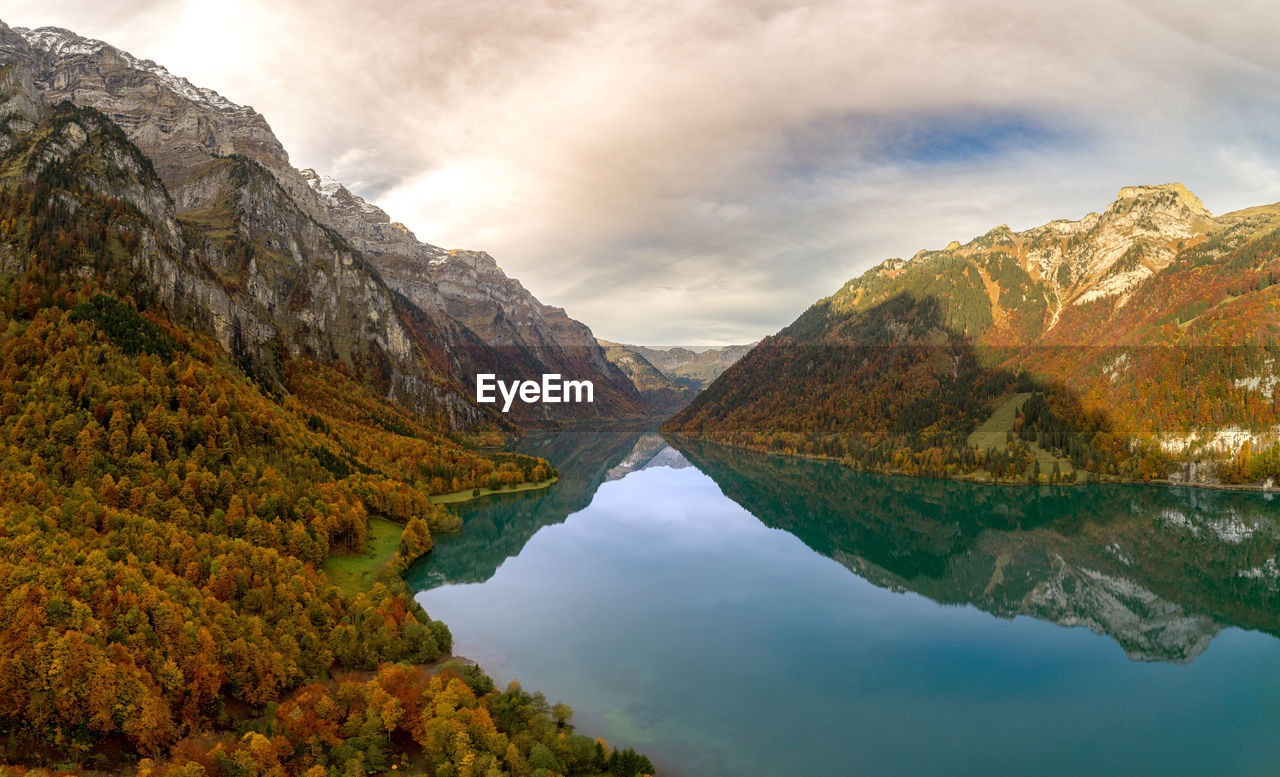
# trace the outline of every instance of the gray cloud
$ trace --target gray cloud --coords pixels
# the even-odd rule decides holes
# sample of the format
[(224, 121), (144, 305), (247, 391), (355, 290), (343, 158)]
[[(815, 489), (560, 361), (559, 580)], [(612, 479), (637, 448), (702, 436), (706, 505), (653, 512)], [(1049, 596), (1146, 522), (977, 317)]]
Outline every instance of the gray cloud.
[(884, 258), (972, 237), (1001, 222), (1019, 228), (1104, 207), (1122, 184), (1183, 180), (1216, 212), (1280, 199), (1277, 147), (1280, 57), (1268, 42), (1277, 20), (1272, 3), (1229, 2), (1208, 12), (1194, 2), (1072, 2), (1051, 6), (1010, 1), (884, 0), (796, 3), (730, 0), (445, 1), (412, 4), (313, 2), (119, 5), (44, 0), (11, 6), (5, 21), (27, 25), (58, 24), (114, 43), (264, 112), (298, 164), (329, 172), (378, 203), (431, 243), (487, 250), (539, 297), (588, 322), (602, 337), (631, 342), (721, 343), (750, 340), (775, 330), (859, 271)]

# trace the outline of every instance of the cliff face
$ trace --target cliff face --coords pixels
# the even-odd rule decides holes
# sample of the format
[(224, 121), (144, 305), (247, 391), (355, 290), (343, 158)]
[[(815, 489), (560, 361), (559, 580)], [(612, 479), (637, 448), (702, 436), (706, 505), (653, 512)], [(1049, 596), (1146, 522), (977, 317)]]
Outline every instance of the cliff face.
[(311, 169), (300, 173), (319, 200), (335, 229), (368, 257), (386, 283), (447, 330), (451, 326), (463, 327), (492, 352), (494, 348), (502, 360), (495, 364), (464, 338), (453, 340), (459, 371), (466, 379), (478, 372), (497, 370), (506, 377), (534, 378), (544, 372), (591, 379), (596, 386), (598, 406), (589, 408), (566, 406), (527, 410), (518, 417), (527, 422), (552, 421), (558, 416), (590, 417), (646, 413), (650, 408), (627, 377), (607, 359), (588, 327), (568, 316), (563, 309), (542, 304), (519, 281), (504, 274), (494, 258), (482, 251), (447, 250), (419, 241), (409, 229), (330, 178), (321, 176)]
[[(1105, 211), (1017, 232), (1002, 225), (968, 242), (881, 263), (822, 300), (730, 369), (669, 426), (672, 431), (742, 444), (850, 457), (874, 468), (943, 474), (992, 470), (969, 452), (993, 448), (1017, 467), (1016, 478), (1032, 478), (1054, 467), (1121, 476), (1265, 482), (1274, 466), (1256, 455), (1280, 439), (1275, 333), (1280, 330), (1280, 204), (1215, 217), (1181, 184), (1124, 187)], [(1028, 444), (1025, 450), (1004, 449), (1006, 432)], [(891, 462), (893, 448), (909, 450), (915, 460)], [(1227, 469), (1204, 464), (1242, 453)], [(1045, 396), (1024, 410), (1021, 404), (1030, 395)]]
[[(101, 113), (65, 103), (47, 109), (24, 58), (5, 64), (7, 129), (4, 135), (6, 173), (45, 186), (81, 186), (119, 202), (137, 240), (136, 251), (109, 249), (104, 257), (82, 256), (71, 274), (98, 279), (107, 287), (170, 311), (177, 319), (211, 333), (229, 354), (266, 385), (282, 386), (282, 359), (307, 357), (343, 363), (372, 382), (388, 397), (425, 415), (442, 418), (455, 427), (472, 427), (490, 415), (474, 406), (455, 384), (430, 365), (439, 360), (414, 342), (395, 310), (393, 296), (360, 255), (294, 205), (268, 171), (242, 157), (213, 160), (186, 178), (172, 197), (149, 157), (132, 144), (119, 127)], [(10, 247), (4, 269), (17, 272), (31, 257)]]
[(251, 108), (235, 105), (211, 90), (199, 88), (148, 60), (142, 60), (111, 46), (58, 28), (0, 29), (0, 59), (24, 59), (30, 67), (36, 84), (51, 105), (65, 100), (98, 109), (119, 125), (136, 145), (154, 161), (157, 172), (166, 183), (174, 184), (213, 156), (245, 155), (270, 166), (286, 165), (289, 158), (263, 117)]
[[(410, 231), (332, 180), (291, 167), (287, 153), (260, 114), (109, 45), (57, 28), (9, 28), (0, 23), (0, 63), (22, 61), (36, 91), (50, 105), (65, 100), (103, 112), (152, 163), (155, 175), (171, 195), (171, 213), (182, 221), (199, 262), (213, 270), (221, 285), (248, 291), (261, 314), (252, 323), (223, 305), (208, 315), (254, 343), (282, 334), (297, 352), (344, 358), (373, 349), (372, 362), (392, 361), (391, 365), (368, 365), (385, 378), (390, 396), (421, 410), (441, 403), (441, 382), (471, 386), (476, 372), (511, 370), (505, 377), (528, 377), (544, 371), (597, 382), (595, 405), (517, 406), (522, 420), (553, 422), (583, 415), (602, 416), (643, 412), (647, 408), (627, 379), (607, 362), (585, 326), (567, 317), (561, 309), (544, 306), (484, 253), (450, 252), (419, 241)], [(428, 369), (408, 370), (402, 363), (415, 346)], [(340, 321), (340, 309), (369, 312), (370, 321)], [(476, 416), (449, 398), (450, 417)], [(323, 264), (329, 268), (324, 281), (302, 267)], [(197, 295), (217, 308), (216, 293)], [(355, 327), (350, 337), (338, 333), (343, 327)], [(416, 309), (399, 315), (406, 303)]]

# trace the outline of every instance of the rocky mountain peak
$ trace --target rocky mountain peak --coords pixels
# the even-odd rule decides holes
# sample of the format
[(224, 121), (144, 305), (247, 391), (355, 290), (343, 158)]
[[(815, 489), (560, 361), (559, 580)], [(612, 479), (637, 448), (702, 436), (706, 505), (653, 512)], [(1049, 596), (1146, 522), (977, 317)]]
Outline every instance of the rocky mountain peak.
[[(1141, 284), (1170, 267), (1184, 251), (1198, 250), (1208, 238), (1215, 238), (1214, 256), (1242, 241), (1275, 230), (1280, 223), (1280, 203), (1214, 217), (1197, 196), (1181, 183), (1125, 186), (1101, 213), (1091, 212), (1076, 220), (1061, 219), (1015, 233), (1002, 224), (963, 244), (953, 241), (943, 249), (918, 252), (910, 262), (890, 258), (847, 284), (830, 300), (840, 308), (876, 305), (906, 287), (938, 293), (950, 300), (952, 323), (959, 331), (982, 331), (988, 343), (1022, 342), (1030, 332), (1050, 333), (1074, 309), (1110, 316), (1126, 307)], [(1061, 335), (1069, 338), (1079, 325), (1071, 324)]]
[(89, 39), (58, 27), (11, 28), (0, 22), (0, 62), (24, 61), (30, 69), (33, 81), (49, 105), (65, 100), (99, 110), (115, 122), (152, 161), (161, 178), (173, 190), (207, 165), (210, 158), (241, 154), (277, 171), (288, 167), (288, 155), (261, 115), (248, 106), (238, 105), (210, 89), (199, 87), (152, 61), (135, 56), (99, 40)]
[[(442, 345), (448, 352), (434, 360), (465, 385), (468, 366), (489, 360), (483, 348), (514, 346), (515, 359), (529, 372), (558, 372), (597, 379), (601, 412), (640, 410), (644, 402), (624, 375), (608, 362), (586, 326), (543, 304), (484, 252), (451, 252), (417, 240), (412, 232), (333, 178), (295, 167), (262, 115), (169, 72), (165, 67), (61, 28), (11, 28), (0, 22), (0, 61), (16, 68), (8, 78), (17, 84), (25, 67), (35, 94), (49, 105), (66, 101), (101, 112), (122, 129), (130, 142), (152, 162), (156, 174), (172, 198), (175, 216), (199, 227), (236, 213), (246, 220), (236, 231), (271, 256), (290, 258), (295, 266), (311, 266), (308, 260), (353, 250), (377, 272), (369, 287), (386, 286), (405, 298), (417, 312), (392, 299), (398, 311), (417, 322), (422, 343)], [(332, 301), (315, 286), (303, 284), (307, 290), (293, 295), (288, 315), (307, 320)], [(386, 322), (395, 312), (373, 303), (362, 306)], [(277, 227), (286, 222), (311, 238), (300, 242)], [(14, 102), (8, 109), (16, 114), (35, 110)], [(230, 263), (205, 261), (209, 265), (232, 271)], [(249, 262), (250, 271), (262, 264)]]
[(353, 209), (358, 212), (361, 219), (380, 224), (391, 224), (390, 217), (383, 211), (352, 192), (332, 176), (318, 174), (314, 169), (309, 168), (299, 171), (303, 179), (330, 209), (349, 211)]
[(1074, 297), (1073, 302), (1080, 304), (1107, 297), (1115, 297), (1122, 306), (1136, 284), (1170, 264), (1185, 241), (1206, 233), (1214, 224), (1212, 215), (1198, 198), (1180, 183), (1123, 187), (1113, 202), (1090, 229), (1076, 255), (1062, 258), (1070, 270), (1058, 276), (1059, 267), (1053, 267), (1051, 277), (1071, 278), (1073, 282), (1058, 290), (1062, 299)]
[(1179, 182), (1159, 185), (1126, 186), (1120, 190), (1116, 199), (1103, 214), (1094, 231), (1096, 237), (1110, 236), (1130, 242), (1136, 238), (1151, 238), (1167, 240), (1183, 239), (1205, 232), (1212, 223), (1213, 217), (1200, 200)]
[(1172, 182), (1168, 184), (1128, 186), (1121, 188), (1116, 197), (1116, 203), (1134, 199), (1150, 207), (1181, 208), (1200, 218), (1212, 218), (1212, 214), (1205, 207), (1200, 199), (1180, 183)]
[(139, 58), (99, 40), (83, 37), (67, 29), (51, 26), (45, 26), (34, 29), (16, 27), (11, 30), (23, 37), (33, 49), (59, 60), (82, 56), (90, 57), (96, 55), (114, 64), (120, 64), (154, 75), (167, 87), (187, 99), (204, 104), (223, 112), (251, 115), (255, 113), (252, 108), (234, 103), (213, 90), (196, 86), (185, 78), (173, 74), (166, 68), (151, 60)]

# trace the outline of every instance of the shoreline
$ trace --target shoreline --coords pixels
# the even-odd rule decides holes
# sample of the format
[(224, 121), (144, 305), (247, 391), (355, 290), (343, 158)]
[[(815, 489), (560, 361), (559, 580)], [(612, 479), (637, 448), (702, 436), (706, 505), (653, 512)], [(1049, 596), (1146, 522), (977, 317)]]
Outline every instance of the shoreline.
[(467, 489), (428, 496), (428, 500), (433, 504), (458, 504), (483, 498), (487, 496), (533, 491), (548, 488), (558, 482), (560, 476), (556, 475), (545, 480), (534, 483), (521, 483), (512, 488), (504, 487), (497, 489), (481, 488), (479, 494), (474, 493), (475, 489)]
[(1244, 483), (1238, 484), (1173, 480), (1166, 478), (1156, 478), (1149, 480), (1127, 479), (1119, 476), (1107, 475), (1095, 482), (1047, 483), (1028, 483), (1024, 481), (982, 479), (969, 473), (953, 476), (933, 474), (915, 475), (893, 470), (859, 469), (846, 466), (839, 458), (807, 453), (789, 453), (736, 445), (704, 438), (690, 437), (675, 433), (663, 433), (664, 440), (668, 434), (673, 438), (686, 441), (716, 445), (721, 447), (773, 456), (802, 459), (835, 464), (853, 472), (905, 478), (929, 479), (968, 483), (976, 485), (1006, 487), (1053, 487), (1076, 488), (1104, 485), (1140, 485), (1196, 488), (1220, 491), (1252, 492), (1263, 494), (1280, 494), (1280, 485), (1267, 486), (1263, 484)]
[[(328, 681), (332, 688), (344, 682), (366, 682), (375, 678), (378, 673), (378, 669), (330, 669)], [(433, 661), (419, 664), (410, 664), (408, 665), (435, 675), (447, 664), (452, 662), (468, 666), (483, 668), (478, 662), (465, 656), (449, 653)]]

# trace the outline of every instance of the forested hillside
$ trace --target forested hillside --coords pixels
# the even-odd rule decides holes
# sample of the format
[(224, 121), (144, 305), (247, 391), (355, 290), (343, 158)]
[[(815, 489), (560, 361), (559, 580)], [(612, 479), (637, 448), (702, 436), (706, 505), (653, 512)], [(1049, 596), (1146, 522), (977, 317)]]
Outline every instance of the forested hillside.
[[(134, 753), (160, 758), (159, 774), (193, 762), (210, 774), (265, 773), (276, 765), (293, 774), (318, 765), (342, 771), (385, 768), (394, 754), (414, 753), (443, 774), (445, 765), (481, 764), (515, 774), (532, 763), (559, 773), (597, 773), (608, 766), (604, 750), (589, 739), (566, 737), (544, 701), (516, 689), (497, 694), (480, 674), (441, 680), (385, 662), (431, 662), (450, 650), (449, 630), (423, 613), (393, 573), (355, 597), (342, 594), (319, 569), (326, 556), (362, 547), (372, 513), (406, 524), (402, 551), (421, 553), (431, 531), (457, 528), (427, 494), (488, 483), (492, 476), (512, 484), (553, 474), (544, 460), (504, 456), (500, 464), (424, 427), (409, 414), (376, 398), (336, 370), (306, 363), (306, 385), (325, 389), (276, 398), (264, 395), (212, 341), (175, 326), (158, 313), (141, 318), (128, 301), (57, 283), (55, 259), (3, 280), (0, 347), (3, 422), (0, 426), (0, 548), (5, 648), (0, 659), (0, 699), (9, 761), (119, 767)], [(385, 667), (369, 682), (296, 688), (340, 668), (371, 669)], [(44, 227), (22, 216), (19, 197), (6, 197), (0, 209), (36, 234)]]
[(1215, 218), (1182, 186), (1126, 188), (1105, 213), (1016, 233), (1002, 226), (968, 243), (881, 264), (817, 303), (777, 335), (766, 339), (663, 428), (673, 433), (762, 449), (832, 456), (862, 469), (1020, 481), (1125, 478), (1261, 483), (1280, 476), (1277, 434), (1280, 423), (1280, 342), (1280, 207), (1256, 208)]
[(696, 387), (679, 383), (660, 371), (644, 357), (627, 346), (599, 339), (596, 341), (604, 351), (606, 358), (620, 369), (630, 380), (652, 409), (661, 412), (671, 412), (685, 407), (697, 391)]
[[(145, 157), (110, 120), (90, 108), (40, 106), (20, 65), (0, 70), (0, 536), (0, 634), (0, 762), (55, 771), (193, 775), (362, 774), (406, 767), (425, 774), (631, 774), (652, 769), (642, 757), (572, 733), (570, 710), (514, 686), (500, 693), (480, 671), (457, 665), (436, 676), (420, 666), (449, 656), (451, 633), (419, 608), (397, 573), (432, 547), (432, 533), (457, 530), (457, 519), (430, 501), (431, 495), (550, 481), (557, 473), (544, 459), (476, 450), (501, 440), (513, 427), (464, 403), (431, 361), (433, 346), (360, 302), (394, 299), (342, 244), (311, 224), (309, 235), (339, 252), (297, 263), (270, 246), (238, 244), (220, 225), (173, 218), (172, 200)], [(361, 554), (374, 520), (399, 526), (396, 547), (357, 587), (339, 587), (326, 571), (326, 562)], [(273, 292), (239, 286), (235, 275), (269, 257), (284, 297), (275, 335), (263, 338), (260, 315)], [(298, 278), (346, 289), (311, 314)], [(238, 163), (245, 197), (267, 185), (251, 164)]]

